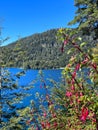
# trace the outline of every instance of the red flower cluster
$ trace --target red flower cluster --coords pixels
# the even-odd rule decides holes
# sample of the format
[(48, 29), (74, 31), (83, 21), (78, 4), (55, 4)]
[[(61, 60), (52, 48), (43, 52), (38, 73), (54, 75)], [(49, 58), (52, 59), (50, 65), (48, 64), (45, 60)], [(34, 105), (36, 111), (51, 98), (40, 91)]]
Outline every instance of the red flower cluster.
[(79, 118), (83, 121), (86, 121), (87, 118), (89, 113), (88, 108), (84, 107), (83, 106), (81, 113), (81, 118)]
[(64, 41), (64, 45), (65, 45), (70, 41), (66, 40)]
[(50, 123), (48, 122), (41, 122), (41, 125), (44, 130), (44, 128), (49, 129), (50, 127)]
[(78, 63), (75, 68), (75, 69), (77, 72), (80, 68), (80, 64)]
[(67, 90), (66, 95), (67, 97), (71, 97), (72, 96), (72, 92), (68, 91)]

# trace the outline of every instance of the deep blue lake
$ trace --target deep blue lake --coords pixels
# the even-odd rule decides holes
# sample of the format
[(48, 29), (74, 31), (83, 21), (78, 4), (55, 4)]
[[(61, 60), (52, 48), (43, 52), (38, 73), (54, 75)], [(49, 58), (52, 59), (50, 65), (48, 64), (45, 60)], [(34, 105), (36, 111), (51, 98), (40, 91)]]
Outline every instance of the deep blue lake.
[[(34, 70), (30, 69), (28, 70), (24, 70), (25, 71), (25, 75), (21, 76), (19, 80), (18, 79), (19, 85), (24, 86), (28, 85), (28, 84), (34, 80), (38, 79), (39, 73), (40, 70)], [(51, 69), (49, 70), (41, 70), (43, 74), (43, 76), (45, 80), (50, 79), (52, 79), (56, 81), (60, 81), (61, 77), (61, 74), (62, 70), (60, 69), (52, 69), (54, 70)], [(18, 73), (19, 72), (24, 71), (22, 70), (24, 69), (12, 68), (7, 69), (10, 71), (12, 75), (14, 75)]]
[[(61, 75), (62, 70), (60, 69), (42, 70), (41, 73), (42, 71), (42, 76), (40, 76), (39, 71), (40, 70), (31, 70), (33, 69), (26, 70), (15, 68), (7, 68), (7, 69), (10, 73), (11, 77), (15, 79), (15, 81), (13, 81), (19, 85), (17, 86), (21, 86), (17, 89), (11, 90), (2, 90), (1, 92), (1, 96), (4, 96), (9, 97), (13, 92), (20, 93), (27, 93), (32, 95), (28, 96), (24, 96), (22, 101), (21, 104), (22, 106), (26, 106), (30, 104), (30, 100), (35, 99), (33, 100), (37, 100), (38, 95), (44, 95), (46, 92), (45, 87), (44, 89), (45, 85), (50, 88), (54, 85), (51, 82), (52, 80), (57, 82), (58, 84), (61, 80), (62, 74)], [(26, 73), (24, 74), (19, 77), (15, 76), (16, 75), (18, 74), (16, 73), (22, 72), (24, 71)], [(23, 88), (27, 88), (26, 87), (30, 88), (30, 89), (23, 91), (22, 87)], [(19, 106), (21, 105), (19, 104), (18, 104)], [(44, 80), (44, 84), (43, 82)]]

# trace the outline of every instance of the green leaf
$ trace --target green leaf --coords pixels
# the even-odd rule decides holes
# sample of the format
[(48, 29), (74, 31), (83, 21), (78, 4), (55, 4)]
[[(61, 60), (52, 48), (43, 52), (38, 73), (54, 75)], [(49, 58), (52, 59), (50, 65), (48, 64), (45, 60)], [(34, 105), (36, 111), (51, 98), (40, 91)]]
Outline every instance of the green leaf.
[(68, 50), (67, 54), (69, 54), (73, 52), (74, 50), (74, 48), (72, 48)]
[(82, 43), (81, 43), (80, 47), (82, 47), (86, 45), (88, 43), (84, 42)]
[(77, 37), (79, 38), (77, 39), (81, 41), (83, 39), (81, 37)]

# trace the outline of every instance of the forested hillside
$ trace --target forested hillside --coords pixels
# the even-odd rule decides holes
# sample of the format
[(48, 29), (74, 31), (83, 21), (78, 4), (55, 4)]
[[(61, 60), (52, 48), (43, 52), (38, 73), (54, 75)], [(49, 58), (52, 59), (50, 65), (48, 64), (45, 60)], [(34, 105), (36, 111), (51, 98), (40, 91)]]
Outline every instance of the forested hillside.
[[(0, 65), (0, 66), (9, 67), (22, 67), (27, 68), (40, 69), (47, 69), (64, 67), (67, 62), (69, 58), (66, 53), (68, 48), (65, 49), (63, 53), (62, 53), (61, 49), (62, 45), (62, 43), (58, 43), (60, 42), (56, 39), (57, 31), (59, 29), (53, 29), (42, 33), (34, 34), (34, 35), (23, 38), (20, 39), (15, 42), (8, 45), (0, 48), (0, 54), (2, 58)], [(82, 38), (84, 42), (87, 41), (88, 43), (88, 40), (90, 44), (87, 44), (86, 48), (84, 49), (87, 49), (87, 47), (92, 46), (94, 47), (94, 45), (96, 42), (97, 41), (93, 39), (92, 36), (85, 35), (79, 34)], [(73, 30), (74, 29), (70, 30), (73, 31)], [(92, 35), (94, 35), (93, 32)]]

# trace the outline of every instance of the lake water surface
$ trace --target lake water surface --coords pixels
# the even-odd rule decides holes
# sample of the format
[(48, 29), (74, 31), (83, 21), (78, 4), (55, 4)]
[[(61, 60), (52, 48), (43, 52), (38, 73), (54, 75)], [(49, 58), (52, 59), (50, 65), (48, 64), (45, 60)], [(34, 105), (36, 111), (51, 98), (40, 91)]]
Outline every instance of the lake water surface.
[[(40, 71), (42, 72), (42, 75), (39, 74), (39, 70), (31, 70), (33, 69), (26, 70), (15, 68), (8, 68), (6, 69), (10, 72), (11, 76), (12, 77), (14, 78), (16, 83), (18, 83), (18, 86), (21, 86), (17, 89), (13, 90), (5, 90), (3, 91), (2, 89), (1, 94), (2, 96), (7, 95), (7, 96), (9, 95), (10, 96), (13, 92), (20, 93), (27, 93), (32, 95), (30, 96), (26, 96), (26, 97), (24, 96), (22, 103), (23, 106), (26, 106), (30, 104), (30, 100), (35, 99), (33, 100), (37, 100), (36, 96), (37, 98), (38, 94), (39, 94), (39, 95), (47, 93), (46, 92), (46, 91), (44, 87), (48, 86), (49, 87), (51, 88), (53, 85), (50, 81), (51, 80), (58, 82), (62, 81), (61, 80), (61, 74), (62, 70), (61, 69), (45, 70)], [(20, 72), (25, 72), (25, 74), (24, 74), (19, 77), (18, 77), (14, 75), (18, 75), (16, 74)], [(27, 88), (25, 87), (31, 88), (25, 91), (22, 90), (22, 88)]]

